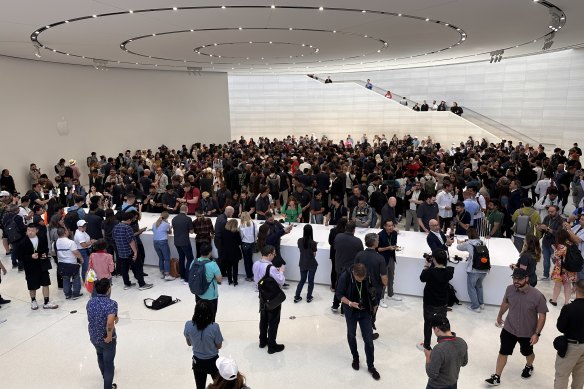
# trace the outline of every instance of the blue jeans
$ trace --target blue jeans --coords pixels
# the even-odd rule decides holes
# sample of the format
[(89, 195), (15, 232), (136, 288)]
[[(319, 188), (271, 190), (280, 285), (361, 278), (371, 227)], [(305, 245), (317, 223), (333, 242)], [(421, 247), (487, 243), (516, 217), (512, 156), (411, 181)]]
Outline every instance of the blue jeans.
[(471, 309), (479, 309), (480, 305), (484, 304), (483, 293), (483, 287), (482, 283), (487, 273), (467, 273), (467, 288), (471, 304)]
[(116, 339), (112, 339), (111, 343), (106, 343), (102, 341), (98, 343), (93, 343), (97, 353), (97, 357), (98, 365), (102, 375), (104, 382), (104, 389), (111, 389), (112, 387), (115, 368), (114, 363), (116, 352)]
[(63, 290), (66, 297), (78, 296), (80, 294), (81, 286), (80, 277), (79, 272), (73, 276), (63, 276)]
[[(184, 246), (179, 246), (175, 245), (179, 256), (179, 267), (181, 275), (184, 281), (188, 281), (188, 275), (191, 264), (194, 260), (194, 256), (191, 244), (190, 245), (190, 241), (189, 244)], [(185, 262), (185, 257), (186, 259), (186, 265)]]
[(83, 262), (81, 268), (81, 276), (84, 283), (85, 279), (88, 268), (90, 252), (90, 249), (81, 249), (77, 250), (79, 251), (83, 258)]
[(345, 316), (347, 327), (347, 339), (352, 356), (354, 360), (359, 360), (359, 354), (357, 348), (356, 334), (357, 324), (359, 325), (365, 346), (366, 359), (368, 368), (374, 368), (374, 348), (372, 336), (373, 335), (372, 322), (372, 318), (370, 313), (352, 308), (347, 308), (345, 311)]
[(253, 265), (253, 244), (251, 243), (242, 243), (242, 253), (246, 275), (246, 278), (253, 278), (253, 273), (252, 269)]
[(548, 244), (542, 244), (543, 266), (544, 266), (543, 275), (545, 277), (549, 277), (550, 273), (551, 262), (550, 259), (553, 252), (552, 247), (547, 245)]
[(311, 270), (301, 270), (300, 272), (301, 276), (300, 280), (297, 286), (296, 291), (295, 297), (300, 297), (303, 287), (308, 277), (308, 285), (307, 298), (311, 298), (314, 286), (315, 271)]
[(153, 242), (154, 248), (159, 258), (159, 267), (160, 271), (168, 274), (170, 271), (170, 250), (168, 240), (155, 240)]
[(433, 386), (432, 386), (428, 383), (426, 387), (426, 389), (457, 389), (457, 384), (451, 385), (444, 387), (440, 387), (440, 388)]

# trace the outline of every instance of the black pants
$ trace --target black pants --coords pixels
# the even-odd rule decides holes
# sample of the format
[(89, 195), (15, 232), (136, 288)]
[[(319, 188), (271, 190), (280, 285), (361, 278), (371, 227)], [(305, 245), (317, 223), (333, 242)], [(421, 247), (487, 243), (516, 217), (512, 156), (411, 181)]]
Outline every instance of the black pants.
[(222, 276), (225, 277), (227, 276), (227, 262), (223, 255), (222, 245), (222, 241), (218, 238), (214, 238), (214, 243), (216, 247), (218, 255), (217, 263), (218, 263)]
[(280, 321), (281, 309), (281, 305), (272, 310), (265, 309), (260, 302), (260, 319), (259, 328), (260, 332), (259, 339), (261, 345), (268, 345), (268, 348), (273, 347), (278, 343), (276, 341), (278, 329)]
[(433, 316), (438, 315), (445, 317), (447, 316), (447, 305), (437, 307), (426, 305), (423, 306), (424, 328), (424, 347), (429, 350), (432, 336), (432, 329), (431, 325)]
[(58, 268), (58, 260), (57, 256), (53, 256), (54, 261), (56, 265), (56, 273), (58, 288), (61, 289), (63, 288), (63, 277)]
[(205, 389), (206, 385), (207, 375), (211, 375), (213, 381), (219, 374), (218, 370), (215, 363), (218, 358), (218, 356), (208, 359), (199, 359), (193, 356), (192, 361), (192, 367), (196, 384), (196, 389)]
[[(217, 321), (216, 320), (216, 316), (218, 308), (218, 299), (215, 299), (211, 300), (204, 300), (210, 303), (212, 307), (213, 317), (213, 322)], [(195, 295), (196, 302), (203, 300), (198, 296)]]
[(445, 234), (448, 228), (450, 228), (453, 217), (445, 218), (439, 217), (440, 228)]
[(137, 259), (135, 262), (132, 258), (119, 258), (121, 265), (121, 272), (124, 283), (124, 285), (128, 286), (132, 285), (129, 276), (129, 270), (131, 269), (135, 278), (138, 282), (139, 286), (145, 285), (143, 274), (143, 264), (140, 264)]
[(238, 274), (238, 268), (239, 260), (232, 259), (228, 261), (226, 270), (227, 272), (228, 281), (231, 283), (233, 282), (233, 283), (237, 282)]
[(335, 259), (333, 258), (331, 258), (331, 287), (332, 289), (336, 289), (337, 275), (335, 268)]

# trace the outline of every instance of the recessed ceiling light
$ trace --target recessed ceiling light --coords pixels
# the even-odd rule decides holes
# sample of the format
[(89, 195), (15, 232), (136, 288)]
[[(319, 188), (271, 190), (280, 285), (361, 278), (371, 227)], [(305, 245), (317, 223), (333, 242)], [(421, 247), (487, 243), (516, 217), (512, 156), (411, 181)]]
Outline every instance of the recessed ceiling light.
[(36, 33), (37, 35), (40, 34), (40, 31), (35, 31), (35, 35)]
[(159, 65), (155, 64), (153, 65), (156, 67)]
[(177, 11), (179, 9), (177, 7), (173, 7), (173, 11)]
[(217, 46), (217, 43), (212, 44), (215, 46)]
[(300, 45), (303, 47), (305, 47), (305, 44)]
[(226, 9), (226, 6), (221, 6), (222, 9)]
[(377, 53), (381, 53), (381, 50), (379, 49), (378, 48)]
[(449, 23), (445, 23), (445, 26), (449, 26)]
[(234, 70), (234, 67), (230, 68), (233, 70)]
[(467, 39), (464, 37), (463, 36), (462, 41), (465, 41)]
[(368, 35), (364, 35), (364, 38), (368, 38)]
[(264, 60), (264, 57), (261, 57), (261, 60)]
[(248, 42), (251, 44), (253, 44), (253, 42), (251, 41)]
[(249, 60), (251, 58), (247, 57), (246, 56), (246, 60)]
[(44, 27), (47, 29), (48, 29), (51, 27), (48, 25)]
[(274, 42), (270, 41), (269, 40), (269, 44), (272, 44)]
[(403, 15), (400, 13), (397, 15), (400, 17)]
[(334, 30), (331, 32), (335, 33), (338, 31)]
[(127, 42), (132, 42), (134, 40), (131, 39)]
[(204, 48), (207, 46), (205, 45), (200, 46), (203, 48)]
[(129, 10), (129, 13), (132, 14), (135, 12), (133, 10)]
[(97, 15), (92, 15), (93, 18), (97, 18)]
[(294, 29), (291, 27), (288, 29), (291, 31)]
[(427, 22), (431, 19), (428, 18), (426, 18), (425, 21)]
[(157, 35), (155, 34), (154, 32), (152, 35), (153, 37)]
[(190, 32), (194, 32), (194, 29), (191, 29)]
[(240, 30), (242, 30), (242, 27), (237, 28)]
[(275, 5), (271, 5), (271, 9), (275, 9), (277, 7)]
[(366, 10), (362, 10), (362, 13), (366, 13), (367, 11)]
[(69, 23), (69, 20), (66, 20), (65, 23)]
[(319, 7), (319, 9), (317, 10), (322, 11), (325, 9), (322, 7), (323, 6)]

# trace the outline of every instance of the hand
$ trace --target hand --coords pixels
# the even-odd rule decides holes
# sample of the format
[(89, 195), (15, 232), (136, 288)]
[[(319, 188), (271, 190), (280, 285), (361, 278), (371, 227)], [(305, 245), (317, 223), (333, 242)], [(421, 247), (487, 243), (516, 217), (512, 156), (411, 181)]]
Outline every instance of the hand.
[(108, 337), (104, 338), (104, 342), (109, 344), (110, 343), (111, 343), (113, 339), (112, 336), (106, 336)]
[(135, 261), (137, 260), (137, 253), (134, 253), (132, 258), (134, 262)]
[(38, 253), (33, 253), (31, 257), (34, 259), (38, 259), (39, 258)]
[(497, 326), (502, 327), (504, 325), (504, 321), (501, 316), (498, 316), (496, 320), (496, 322)]
[(424, 347), (423, 351), (426, 358), (429, 359), (431, 354), (431, 350), (429, 350), (425, 348)]
[(540, 224), (539, 226), (538, 224), (538, 229), (543, 231), (544, 230), (548, 227), (544, 224)]
[(531, 336), (530, 341), (530, 345), (534, 345), (538, 343), (539, 337), (539, 336), (535, 334)]

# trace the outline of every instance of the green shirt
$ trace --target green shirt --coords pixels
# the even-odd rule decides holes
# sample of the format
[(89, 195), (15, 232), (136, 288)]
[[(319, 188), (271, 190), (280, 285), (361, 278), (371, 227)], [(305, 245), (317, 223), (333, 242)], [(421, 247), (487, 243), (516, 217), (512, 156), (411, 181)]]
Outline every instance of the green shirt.
[(288, 208), (286, 204), (283, 205), (281, 209), (281, 213), (286, 216), (285, 217), (285, 221), (288, 222), (297, 222), (299, 217), (302, 215), (302, 210), (300, 204), (298, 203), (296, 209), (290, 208)]
[(487, 218), (488, 221), (489, 235), (493, 228), (495, 223), (499, 223), (498, 229), (492, 237), (502, 237), (503, 227), (503, 223), (504, 217), (503, 213), (495, 209), (491, 212), (489, 214)]

